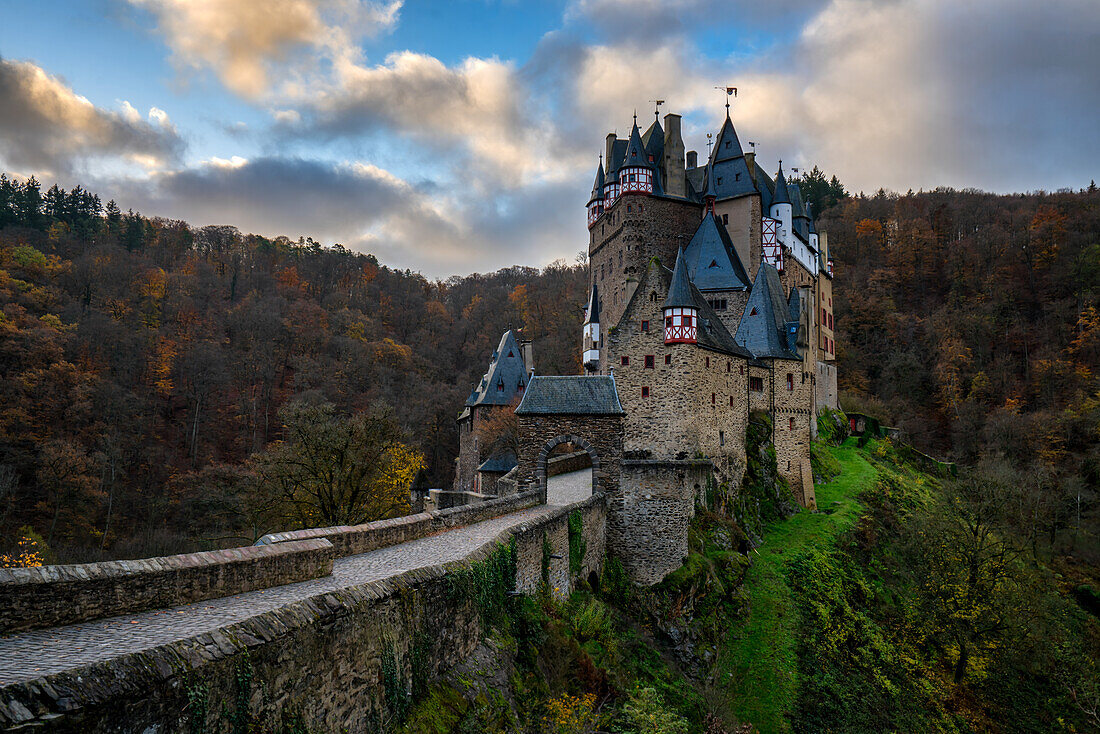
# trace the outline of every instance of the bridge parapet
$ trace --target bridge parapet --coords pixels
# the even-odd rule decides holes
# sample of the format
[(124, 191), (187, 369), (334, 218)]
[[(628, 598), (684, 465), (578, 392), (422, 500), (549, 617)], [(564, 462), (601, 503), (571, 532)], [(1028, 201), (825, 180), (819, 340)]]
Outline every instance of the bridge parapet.
[(155, 609), (167, 608), (331, 575), (335, 556), (333, 544), (323, 538), (311, 538), (274, 546), (253, 546), (145, 559), (84, 564), (0, 569), (0, 632), (45, 628)]

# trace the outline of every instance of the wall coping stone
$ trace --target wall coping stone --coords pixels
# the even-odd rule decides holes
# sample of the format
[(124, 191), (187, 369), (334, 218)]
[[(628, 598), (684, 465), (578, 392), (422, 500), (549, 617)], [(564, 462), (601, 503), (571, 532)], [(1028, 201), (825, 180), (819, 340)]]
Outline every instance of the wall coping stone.
[(673, 459), (621, 459), (621, 465), (625, 467), (630, 466), (658, 466), (705, 467), (713, 467), (713, 461), (709, 459), (685, 459), (681, 460)]

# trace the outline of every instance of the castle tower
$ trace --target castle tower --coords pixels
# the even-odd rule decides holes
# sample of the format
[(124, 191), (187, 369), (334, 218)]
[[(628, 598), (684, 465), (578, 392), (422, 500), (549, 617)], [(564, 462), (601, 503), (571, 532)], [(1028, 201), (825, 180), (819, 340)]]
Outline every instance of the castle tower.
[(695, 305), (682, 248), (679, 248), (668, 295), (663, 306), (665, 324), (664, 344), (681, 343), (697, 343), (698, 311)]
[(604, 209), (604, 189), (605, 179), (602, 155), (598, 166), (590, 199), (587, 206), (588, 212), (588, 225), (590, 229), (602, 213)]
[(600, 332), (599, 299), (597, 285), (593, 283), (583, 328), (582, 347), (582, 363), (587, 374), (598, 374), (600, 366)]
[(706, 174), (706, 185), (703, 196), (705, 212), (713, 217), (715, 214), (715, 204), (717, 196), (714, 184), (714, 177), (713, 162), (708, 162)]
[(782, 168), (781, 160), (776, 179), (775, 188), (770, 209), (770, 217), (779, 221), (779, 231), (777, 239), (779, 243), (790, 245), (789, 241), (792, 236), (793, 210), (786, 181)]
[(649, 159), (650, 155), (642, 141), (635, 114), (633, 127), (628, 141), (624, 158), (619, 170), (618, 178), (620, 195), (633, 194), (650, 194), (654, 192), (655, 167)]

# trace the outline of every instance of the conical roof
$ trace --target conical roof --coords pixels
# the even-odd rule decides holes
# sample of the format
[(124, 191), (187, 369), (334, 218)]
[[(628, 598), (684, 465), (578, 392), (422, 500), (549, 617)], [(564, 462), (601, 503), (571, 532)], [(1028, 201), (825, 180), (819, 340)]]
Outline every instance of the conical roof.
[(692, 294), (691, 283), (689, 278), (687, 265), (684, 256), (683, 247), (678, 249), (676, 262), (673, 272), (668, 294), (663, 306), (664, 309), (682, 307), (697, 308)]
[(735, 337), (737, 343), (748, 350), (757, 358), (799, 359), (798, 355), (790, 349), (787, 333), (787, 316), (789, 308), (778, 273), (771, 264), (761, 263)]
[(600, 319), (599, 310), (599, 301), (597, 285), (593, 283), (590, 295), (590, 299), (587, 306), (586, 311), (585, 323), (599, 323)]
[(466, 403), (468, 407), (480, 405), (508, 405), (527, 383), (527, 371), (520, 348), (513, 330), (508, 330), (503, 335), (497, 349), (493, 354), (489, 367), (478, 386), (471, 394)]
[(790, 204), (791, 200), (788, 191), (786, 180), (783, 173), (781, 162), (780, 164), (776, 179), (774, 192), (772, 198), (772, 205), (781, 204)]
[(648, 152), (642, 140), (637, 123), (635, 118), (631, 133), (626, 146), (625, 156), (620, 167), (637, 166), (652, 167), (648, 159)]
[(603, 188), (605, 183), (605, 179), (602, 158), (598, 166), (590, 199), (590, 203), (602, 197)]
[(664, 151), (664, 131), (657, 119), (654, 122), (641, 138), (646, 147), (647, 153), (653, 157), (654, 162), (658, 162), (663, 159)]

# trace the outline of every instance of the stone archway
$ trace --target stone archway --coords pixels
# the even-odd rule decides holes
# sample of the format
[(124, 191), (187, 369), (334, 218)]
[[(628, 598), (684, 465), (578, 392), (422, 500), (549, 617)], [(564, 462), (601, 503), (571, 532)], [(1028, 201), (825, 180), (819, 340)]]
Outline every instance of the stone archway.
[(600, 458), (594, 446), (582, 437), (572, 434), (563, 434), (546, 441), (539, 453), (535, 465), (535, 475), (542, 502), (547, 505), (552, 498), (548, 496), (549, 481), (548, 464), (555, 449), (564, 444), (571, 444), (579, 451), (586, 452), (590, 465), (591, 484), (588, 496), (599, 492)]

